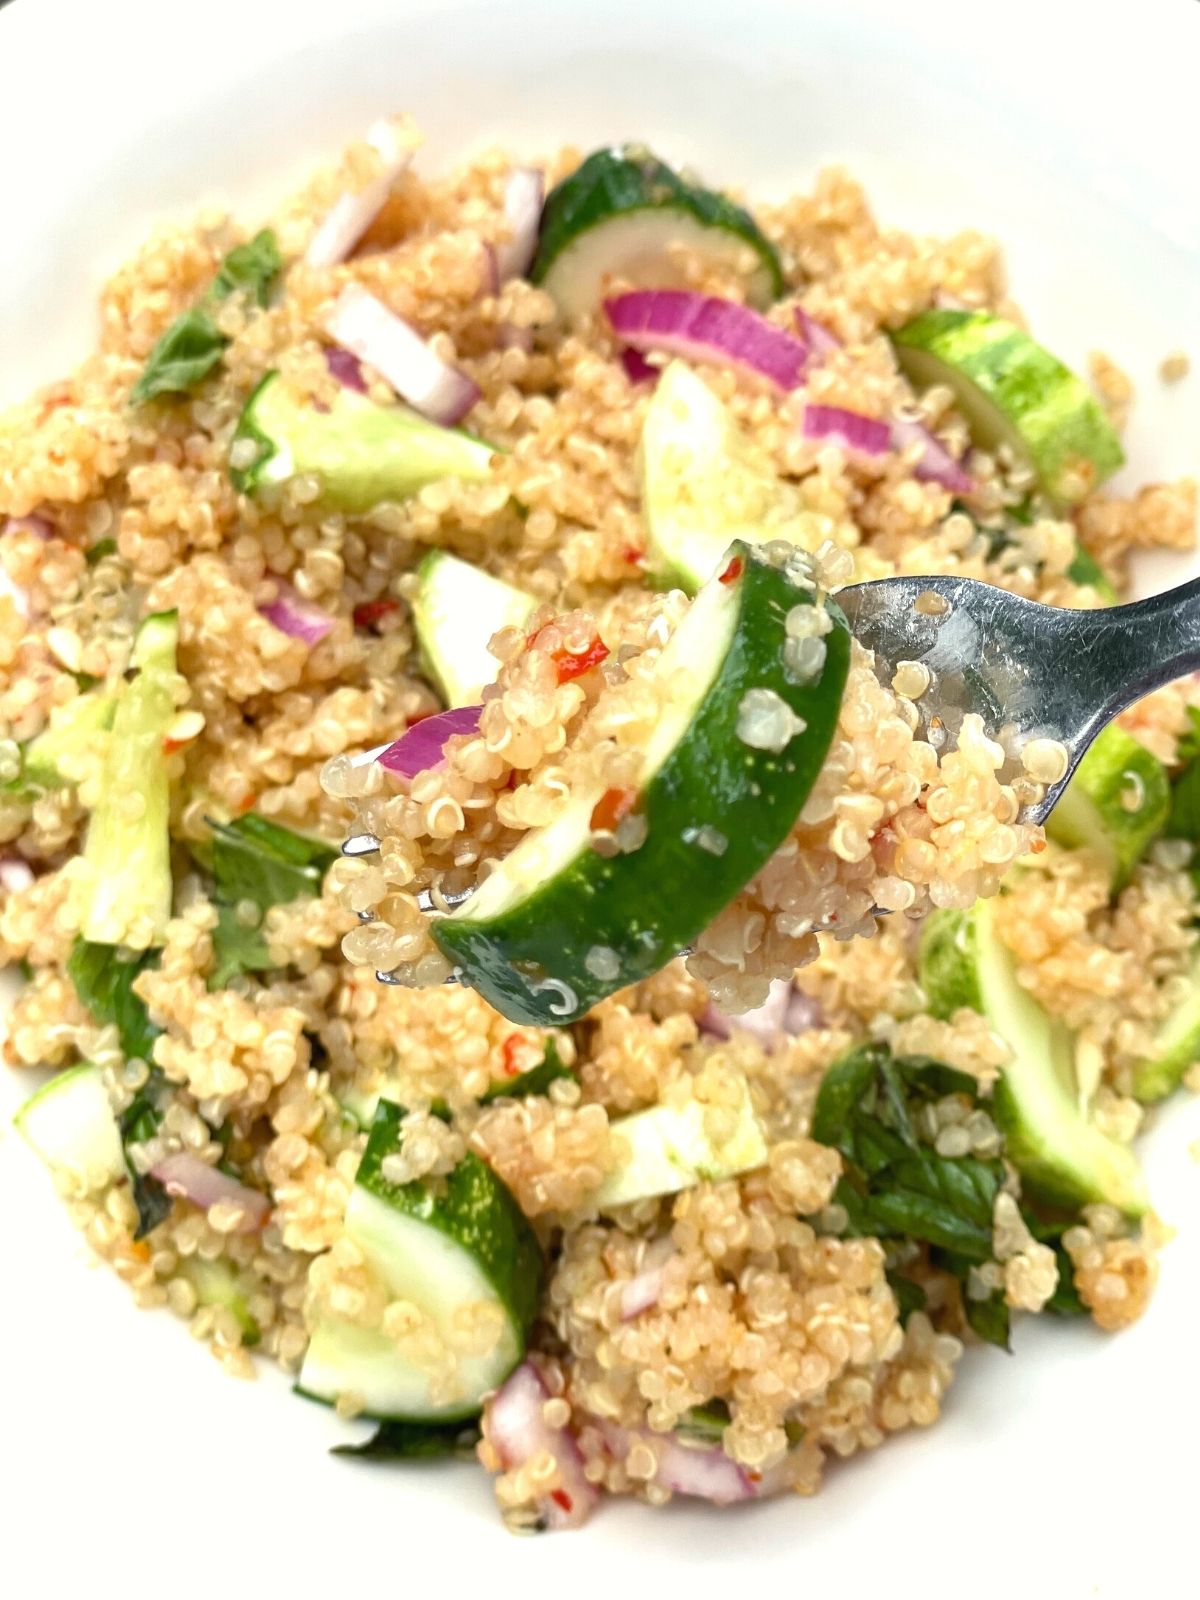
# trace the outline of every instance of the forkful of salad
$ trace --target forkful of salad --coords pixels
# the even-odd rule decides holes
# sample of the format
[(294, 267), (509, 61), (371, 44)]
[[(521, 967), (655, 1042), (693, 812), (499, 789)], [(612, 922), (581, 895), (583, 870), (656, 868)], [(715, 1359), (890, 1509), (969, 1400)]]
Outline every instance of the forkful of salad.
[[(680, 953), (731, 1010), (760, 1004), (767, 983), (812, 955), (814, 932), (866, 933), (881, 912), (920, 916), (936, 905), (966, 905), (995, 890), (1007, 865), (1040, 843), (1040, 828), (1093, 739), (1116, 713), (1160, 684), (1200, 666), (1200, 580), (1138, 604), (1093, 611), (1060, 610), (963, 577), (891, 578), (829, 591), (847, 565), (842, 553), (735, 541), (689, 605), (681, 595), (652, 597), (617, 629), (615, 652), (576, 613), (528, 626), (514, 590), (440, 552), (425, 567), (416, 615), (427, 639), (446, 636), (436, 619), (490, 610), (501, 680), (482, 700), (426, 719), (377, 756), (357, 802), (366, 825), (343, 848), (366, 887), (357, 937), (387, 982), (466, 982), (513, 1021), (554, 1025), (578, 1019), (607, 994), (655, 973)], [(425, 653), (450, 700), (478, 694), (479, 658)], [(378, 893), (388, 877), (409, 880), (411, 892)]]

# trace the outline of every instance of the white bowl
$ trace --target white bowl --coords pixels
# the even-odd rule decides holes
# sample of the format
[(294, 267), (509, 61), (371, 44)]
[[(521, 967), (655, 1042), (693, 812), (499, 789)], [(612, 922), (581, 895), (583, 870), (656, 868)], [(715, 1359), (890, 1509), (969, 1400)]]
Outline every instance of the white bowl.
[[(202, 198), (229, 199), (248, 221), (326, 153), (388, 109), (412, 109), (429, 133), (426, 164), (493, 141), (527, 152), (634, 136), (750, 193), (778, 194), (807, 184), (820, 164), (840, 160), (865, 178), (882, 218), (905, 228), (981, 226), (1005, 240), (1014, 287), (1038, 331), (1070, 362), (1104, 347), (1138, 382), (1126, 484), (1188, 471), (1200, 440), (1200, 374), (1169, 390), (1156, 379), (1161, 357), (1180, 346), (1200, 361), (1200, 113), (1194, 97), (1200, 10), (1179, 0), (1126, 6), (1007, 0), (1007, 4), (680, 0), (475, 4), (451, 0), (206, 0), (200, 7), (34, 0), (1, 12), (0, 402), (61, 373), (88, 348), (97, 286), (160, 215), (186, 216)], [(578, 1535), (516, 1541), (501, 1530), (484, 1476), (471, 1466), (371, 1468), (327, 1456), (338, 1425), (268, 1377), (253, 1387), (230, 1382), (169, 1316), (136, 1316), (112, 1275), (83, 1269), (88, 1254), (7, 1119), (28, 1085), (1, 1071), (0, 1190), (7, 1258), (0, 1322), (7, 1385), (2, 1436), (9, 1477), (0, 1566), (5, 1593), (58, 1594), (85, 1580), (105, 1593), (150, 1588), (171, 1596), (265, 1589), (302, 1595), (449, 1584), (451, 1593), (567, 1586), (578, 1596), (679, 1581), (698, 1595), (771, 1580), (814, 1595), (848, 1590), (897, 1598), (959, 1587), (969, 1595), (1176, 1596), (1193, 1590), (1194, 1466), (1183, 1453), (1200, 1420), (1194, 1349), (1200, 1308), (1200, 1175), (1185, 1151), (1200, 1132), (1198, 1105), (1172, 1106), (1145, 1142), (1154, 1197), (1180, 1235), (1164, 1256), (1161, 1288), (1145, 1321), (1117, 1339), (1044, 1319), (1017, 1328), (1017, 1357), (970, 1351), (937, 1428), (830, 1471), (822, 1496), (721, 1514), (679, 1503), (664, 1514), (613, 1504)], [(1191, 558), (1140, 565), (1143, 589), (1195, 570)]]

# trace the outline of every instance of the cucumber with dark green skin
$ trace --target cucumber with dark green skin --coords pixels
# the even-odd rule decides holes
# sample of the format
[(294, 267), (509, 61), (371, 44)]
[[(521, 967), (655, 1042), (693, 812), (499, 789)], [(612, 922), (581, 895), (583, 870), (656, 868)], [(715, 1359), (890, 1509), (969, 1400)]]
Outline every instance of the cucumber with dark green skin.
[(1063, 795), (1047, 818), (1046, 835), (1065, 848), (1091, 848), (1102, 858), (1114, 892), (1125, 884), (1134, 866), (1166, 824), (1171, 807), (1171, 785), (1166, 768), (1146, 748), (1114, 723), (1104, 727), (1082, 758)]
[[(840, 610), (825, 600), (832, 624), (821, 676), (800, 685), (789, 678), (784, 659), (787, 612), (814, 601), (813, 592), (743, 542), (729, 549), (742, 568), (733, 581), (710, 580), (677, 630), (660, 661), (664, 678), (690, 670), (696, 694), (665, 712), (646, 752), (646, 774), (636, 808), (648, 826), (643, 844), (628, 854), (601, 856), (591, 843), (590, 816), (600, 794), (582, 794), (556, 822), (530, 833), (458, 911), (434, 923), (433, 938), (489, 1003), (513, 1020), (550, 1026), (576, 1020), (607, 995), (658, 970), (695, 938), (759, 871), (790, 831), (819, 773), (836, 728), (850, 655), (850, 633)], [(750, 689), (771, 689), (807, 726), (778, 753), (750, 747), (737, 735), (741, 702)], [(720, 854), (705, 848), (703, 841), (724, 843)]]
[(402, 405), (382, 405), (344, 387), (325, 410), (298, 401), (289, 393), (278, 372), (271, 371), (262, 380), (246, 402), (230, 447), (251, 440), (257, 449), (252, 461), (229, 469), (232, 483), (240, 492), (253, 496), (268, 494), (296, 475), (312, 475), (320, 481), (322, 505), (352, 514), (362, 514), (381, 503), (406, 499), (430, 483), (450, 478), (481, 481), (490, 477), (493, 449), (465, 431), (439, 426)]
[(1004, 442), (1033, 466), (1044, 494), (1060, 505), (1083, 499), (1125, 462), (1121, 443), (1099, 401), (1080, 378), (1018, 326), (985, 311), (942, 309), (924, 312), (890, 334), (899, 365), (918, 388), (941, 382), (950, 387), (978, 445), (991, 449)]
[(383, 1175), (383, 1161), (399, 1149), (403, 1110), (384, 1100), (377, 1110), (347, 1210), (345, 1229), (391, 1297), (410, 1300), (443, 1331), (451, 1331), (456, 1314), (482, 1302), (495, 1302), (503, 1312), (503, 1328), (496, 1347), (482, 1354), (463, 1354), (459, 1360), (459, 1392), (432, 1396), (427, 1374), (405, 1358), (387, 1336), (324, 1313), (317, 1321), (296, 1389), (307, 1397), (333, 1403), (342, 1394), (356, 1394), (364, 1402), (362, 1414), (383, 1419), (446, 1423), (478, 1415), (485, 1394), (496, 1388), (521, 1360), (537, 1309), (543, 1262), (536, 1236), (505, 1185), (479, 1157), (469, 1152), (446, 1177), (396, 1184)]
[(597, 150), (549, 192), (543, 210), (538, 248), (530, 272), (531, 281), (543, 285), (570, 318), (583, 317), (597, 306), (606, 279), (620, 278), (650, 288), (676, 281), (668, 248), (671, 243), (688, 244), (697, 251), (729, 257), (750, 249), (757, 263), (748, 286), (751, 301), (763, 307), (784, 293), (785, 283), (778, 255), (748, 211), (717, 192), (688, 181), (643, 147), (628, 145)]

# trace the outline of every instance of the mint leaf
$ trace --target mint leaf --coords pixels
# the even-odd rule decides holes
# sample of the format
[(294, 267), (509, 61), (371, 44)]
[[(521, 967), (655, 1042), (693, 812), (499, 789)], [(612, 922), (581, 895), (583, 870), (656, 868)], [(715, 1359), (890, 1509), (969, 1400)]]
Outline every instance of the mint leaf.
[[(210, 822), (213, 837), (207, 865), (213, 874), (219, 921), (213, 935), (215, 965), (208, 981), (211, 989), (224, 987), (237, 974), (271, 970), (273, 966), (261, 927), (261, 917), (273, 906), (320, 894), (325, 873), (339, 852), (322, 841), (309, 838), (251, 813), (228, 823)], [(259, 908), (260, 924), (250, 927), (240, 919), (236, 909), (247, 900)]]
[(284, 265), (274, 233), (268, 229), (261, 231), (251, 240), (231, 250), (223, 260), (214, 278), (209, 294), (213, 300), (223, 300), (235, 291), (244, 292), (261, 307), (267, 306), (271, 287)]
[(161, 1031), (150, 1019), (146, 1005), (133, 991), (133, 983), (140, 973), (158, 964), (159, 952), (153, 951), (137, 956), (125, 956), (114, 946), (87, 942), (81, 938), (76, 940), (67, 964), (67, 970), (80, 1001), (98, 1023), (117, 1027), (122, 1052), (126, 1059), (140, 1059), (152, 1064), (154, 1041)]

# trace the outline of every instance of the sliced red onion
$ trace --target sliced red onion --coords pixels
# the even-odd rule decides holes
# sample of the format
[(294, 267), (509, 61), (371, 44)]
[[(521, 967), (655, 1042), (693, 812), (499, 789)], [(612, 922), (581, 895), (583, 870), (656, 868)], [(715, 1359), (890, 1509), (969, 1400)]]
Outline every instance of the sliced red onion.
[(367, 393), (367, 385), (360, 360), (349, 351), (338, 346), (325, 348), (325, 357), (330, 373), (342, 386), (363, 394)]
[(260, 614), (280, 630), (291, 637), (300, 639), (310, 646), (314, 646), (322, 640), (334, 626), (335, 619), (319, 606), (303, 597), (289, 584), (282, 580), (277, 580), (277, 598), (269, 603), (259, 607)]
[(17, 855), (0, 859), (0, 888), (10, 894), (20, 893), (31, 887), (35, 881), (35, 874), (27, 861)]
[(657, 382), (662, 370), (650, 362), (638, 350), (628, 347), (621, 350), (620, 359), (628, 380), (636, 385), (646, 382)]
[(456, 425), (480, 397), (479, 388), (464, 374), (445, 362), (413, 328), (360, 285), (346, 286), (325, 318), (325, 329), (334, 340), (381, 373), (401, 397), (432, 421), (448, 426)]
[(411, 162), (414, 146), (408, 132), (387, 119), (381, 119), (368, 130), (365, 141), (372, 145), (382, 158), (382, 170), (359, 192), (341, 194), (313, 235), (305, 254), (305, 262), (309, 267), (323, 268), (342, 262), (350, 255), (384, 205), (395, 182)]
[(527, 273), (535, 252), (544, 197), (544, 178), (541, 170), (530, 168), (516, 168), (508, 177), (504, 197), (504, 210), (510, 237), (496, 249), (499, 282), (522, 277)]
[(647, 1430), (628, 1430), (604, 1421), (600, 1428), (608, 1448), (616, 1459), (625, 1460), (632, 1444), (641, 1440), (655, 1453), (658, 1464), (653, 1480), (671, 1492), (702, 1499), (719, 1506), (745, 1502), (763, 1497), (762, 1479), (753, 1476), (726, 1454), (719, 1444), (687, 1444), (675, 1434), (663, 1434)]
[(32, 514), (22, 517), (7, 517), (0, 528), (0, 538), (21, 533), (29, 533), (44, 541), (55, 537), (57, 530), (50, 520), (40, 515)]
[(804, 409), (802, 424), (803, 436), (809, 440), (834, 443), (848, 450), (870, 457), (878, 457), (887, 453), (891, 443), (891, 429), (888, 423), (836, 406), (809, 403)]
[(550, 1426), (544, 1419), (543, 1406), (552, 1397), (537, 1369), (528, 1360), (517, 1367), (497, 1393), (485, 1405), (485, 1430), (506, 1471), (514, 1470), (546, 1451), (554, 1458), (559, 1470), (560, 1485), (539, 1502), (540, 1515), (550, 1529), (572, 1528), (583, 1524), (598, 1499), (598, 1492), (585, 1475), (583, 1457), (575, 1438), (567, 1429)]
[(908, 419), (898, 419), (892, 422), (892, 447), (901, 452), (919, 442), (923, 451), (914, 463), (913, 472), (919, 480), (936, 482), (955, 493), (969, 496), (976, 487), (974, 479), (965, 470), (930, 429), (919, 421)]
[(603, 306), (616, 336), (639, 352), (656, 351), (736, 367), (758, 374), (785, 391), (799, 386), (809, 354), (807, 346), (754, 311), (735, 302), (686, 290), (639, 290), (606, 299)]
[(407, 729), (401, 738), (386, 747), (376, 758), (387, 769), (410, 779), (441, 762), (445, 744), (452, 736), (473, 733), (478, 729), (483, 707), (477, 705), (448, 710), (423, 719)]
[(793, 1037), (818, 1023), (820, 1016), (820, 1008), (787, 980), (777, 979), (771, 982), (767, 998), (761, 1006), (752, 1011), (737, 1015), (726, 1014), (710, 1003), (701, 1014), (698, 1020), (702, 1034), (728, 1040), (737, 1029), (749, 1032), (761, 1042), (768, 1053), (786, 1037)]
[(800, 306), (796, 306), (794, 312), (796, 325), (804, 341), (814, 356), (823, 359), (842, 347), (841, 343), (835, 335)]
[(236, 1205), (242, 1210), (243, 1216), (235, 1231), (240, 1232), (256, 1231), (264, 1225), (271, 1208), (269, 1199), (266, 1195), (243, 1184), (191, 1153), (181, 1151), (163, 1157), (150, 1168), (151, 1174), (161, 1182), (169, 1195), (184, 1198), (205, 1211), (220, 1203)]
[(645, 1250), (640, 1271), (632, 1278), (622, 1285), (618, 1303), (622, 1322), (632, 1320), (656, 1306), (661, 1296), (667, 1263), (675, 1253), (674, 1242), (669, 1237), (655, 1241)]

